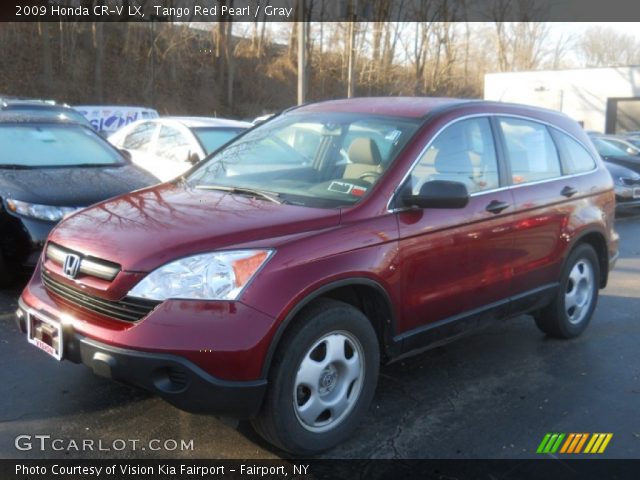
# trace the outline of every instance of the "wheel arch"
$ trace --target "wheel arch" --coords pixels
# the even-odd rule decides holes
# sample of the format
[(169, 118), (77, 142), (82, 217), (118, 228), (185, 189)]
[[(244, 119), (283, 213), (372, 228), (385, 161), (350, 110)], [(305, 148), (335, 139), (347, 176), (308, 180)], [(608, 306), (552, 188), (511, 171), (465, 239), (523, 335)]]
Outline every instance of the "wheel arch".
[(578, 246), (582, 244), (588, 244), (595, 250), (598, 260), (600, 273), (599, 284), (600, 289), (605, 288), (608, 282), (609, 268), (609, 254), (608, 247), (605, 235), (599, 229), (589, 229), (579, 234), (572, 243), (571, 247), (568, 251), (567, 256)]
[(267, 378), (275, 354), (285, 333), (296, 321), (303, 310), (317, 300), (323, 298), (330, 298), (344, 302), (353, 306), (365, 314), (372, 324), (378, 338), (380, 349), (381, 358), (392, 357), (395, 353), (391, 351), (393, 334), (396, 323), (396, 315), (392, 303), (390, 295), (382, 285), (376, 281), (365, 277), (354, 277), (330, 282), (320, 286), (298, 301), (279, 324), (270, 344), (261, 369), (261, 378)]

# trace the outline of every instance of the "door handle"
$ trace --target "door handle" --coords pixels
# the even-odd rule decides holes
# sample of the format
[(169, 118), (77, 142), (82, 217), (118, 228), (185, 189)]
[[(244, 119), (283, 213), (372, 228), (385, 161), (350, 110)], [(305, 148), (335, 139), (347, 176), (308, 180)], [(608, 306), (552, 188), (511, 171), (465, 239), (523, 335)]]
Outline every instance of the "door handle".
[(577, 193), (577, 189), (574, 188), (570, 186), (565, 186), (560, 193), (564, 196), (568, 198), (569, 198)]
[(497, 214), (509, 207), (510, 205), (506, 202), (501, 201), (497, 200), (492, 200), (486, 207), (486, 211), (491, 212), (489, 213)]

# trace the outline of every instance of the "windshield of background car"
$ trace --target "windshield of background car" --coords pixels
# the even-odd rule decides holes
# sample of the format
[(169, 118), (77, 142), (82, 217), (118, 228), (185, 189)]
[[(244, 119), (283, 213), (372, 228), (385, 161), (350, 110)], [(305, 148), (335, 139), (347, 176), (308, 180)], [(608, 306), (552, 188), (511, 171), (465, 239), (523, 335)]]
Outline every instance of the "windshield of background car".
[(187, 183), (196, 188), (212, 188), (216, 187), (250, 189), (273, 194), (285, 203), (324, 208), (332, 208), (352, 205), (359, 201), (386, 171), (420, 125), (420, 120), (403, 118), (337, 113), (288, 114), (258, 126), (206, 160), (188, 176)]
[(205, 152), (208, 154), (213, 152), (245, 130), (241, 128), (219, 128), (195, 127), (197, 128), (192, 128), (192, 130), (204, 148)]
[(594, 138), (596, 139), (592, 139), (598, 153), (602, 156), (628, 156), (627, 152), (613, 144), (605, 140)]
[(70, 108), (50, 108), (27, 105), (10, 105), (5, 107), (4, 111), (20, 112), (35, 115), (43, 119), (61, 119), (59, 120), (69, 119), (84, 125), (91, 127), (90, 122), (81, 113)]
[(122, 159), (116, 150), (86, 127), (69, 124), (64, 125), (60, 124), (10, 123), (12, 124), (0, 124), (0, 165), (17, 165), (29, 168), (38, 167), (57, 167), (82, 165), (116, 165), (123, 164)]

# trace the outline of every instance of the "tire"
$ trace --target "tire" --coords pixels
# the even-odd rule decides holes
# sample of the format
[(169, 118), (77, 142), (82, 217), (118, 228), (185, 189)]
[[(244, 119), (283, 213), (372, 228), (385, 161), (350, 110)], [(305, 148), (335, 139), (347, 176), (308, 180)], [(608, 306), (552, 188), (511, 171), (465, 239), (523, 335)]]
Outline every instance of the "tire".
[(376, 334), (371, 324), (362, 312), (345, 303), (329, 299), (321, 299), (302, 312), (300, 317), (283, 338), (279, 346), (269, 373), (269, 385), (263, 407), (257, 418), (252, 421), (254, 429), (266, 440), (281, 449), (296, 455), (313, 455), (334, 447), (349, 437), (354, 431), (371, 403), (376, 388), (380, 359), (379, 346)]
[(535, 315), (535, 321), (540, 330), (552, 337), (567, 339), (580, 335), (588, 326), (598, 301), (600, 271), (598, 258), (594, 249), (589, 244), (580, 244), (571, 252), (564, 266), (560, 279), (560, 286), (553, 302)]
[(0, 251), (0, 288), (5, 288), (9, 287), (13, 285), (15, 280), (15, 276), (13, 272), (9, 268), (7, 264), (3, 255), (2, 251)]

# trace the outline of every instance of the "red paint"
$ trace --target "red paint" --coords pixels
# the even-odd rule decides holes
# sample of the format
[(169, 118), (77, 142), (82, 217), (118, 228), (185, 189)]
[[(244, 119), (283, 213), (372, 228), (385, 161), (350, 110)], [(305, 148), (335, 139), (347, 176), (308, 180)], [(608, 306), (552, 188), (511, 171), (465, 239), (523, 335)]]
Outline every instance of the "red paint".
[[(388, 201), (422, 150), (444, 125), (465, 115), (513, 113), (559, 126), (592, 148), (580, 126), (560, 114), (533, 108), (490, 103), (451, 101), (444, 99), (356, 99), (315, 104), (293, 110), (293, 115), (301, 112), (344, 111), (412, 117), (432, 116), (416, 134), (386, 174), (376, 183), (356, 206), (339, 210), (280, 205), (222, 193), (166, 184), (125, 195), (97, 205), (67, 219), (52, 232), (50, 240), (71, 249), (120, 264), (124, 270), (112, 283), (93, 279), (67, 280), (55, 264), (43, 265), (58, 280), (104, 299), (119, 300), (148, 272), (179, 257), (217, 250), (257, 247), (275, 249), (275, 253), (236, 302), (166, 301), (135, 325), (115, 320), (66, 304), (43, 289), (39, 267), (21, 297), (27, 305), (58, 317), (65, 312), (77, 319), (73, 327), (84, 335), (119, 347), (180, 354), (218, 378), (239, 380), (258, 379), (277, 328), (292, 310), (308, 296), (332, 282), (362, 277), (377, 282), (389, 296), (395, 319), (392, 329), (393, 336), (475, 309), (557, 280), (562, 263), (575, 239), (588, 229), (604, 235), (611, 256), (617, 252), (617, 236), (613, 230), (614, 199), (611, 179), (601, 163), (595, 173), (533, 185), (519, 185), (509, 189), (472, 197), (466, 209), (387, 212)], [(493, 199), (509, 203), (509, 208), (496, 215), (484, 209)], [(569, 200), (559, 193), (568, 184), (581, 192)], [(455, 107), (438, 113), (437, 108), (448, 105)]]

